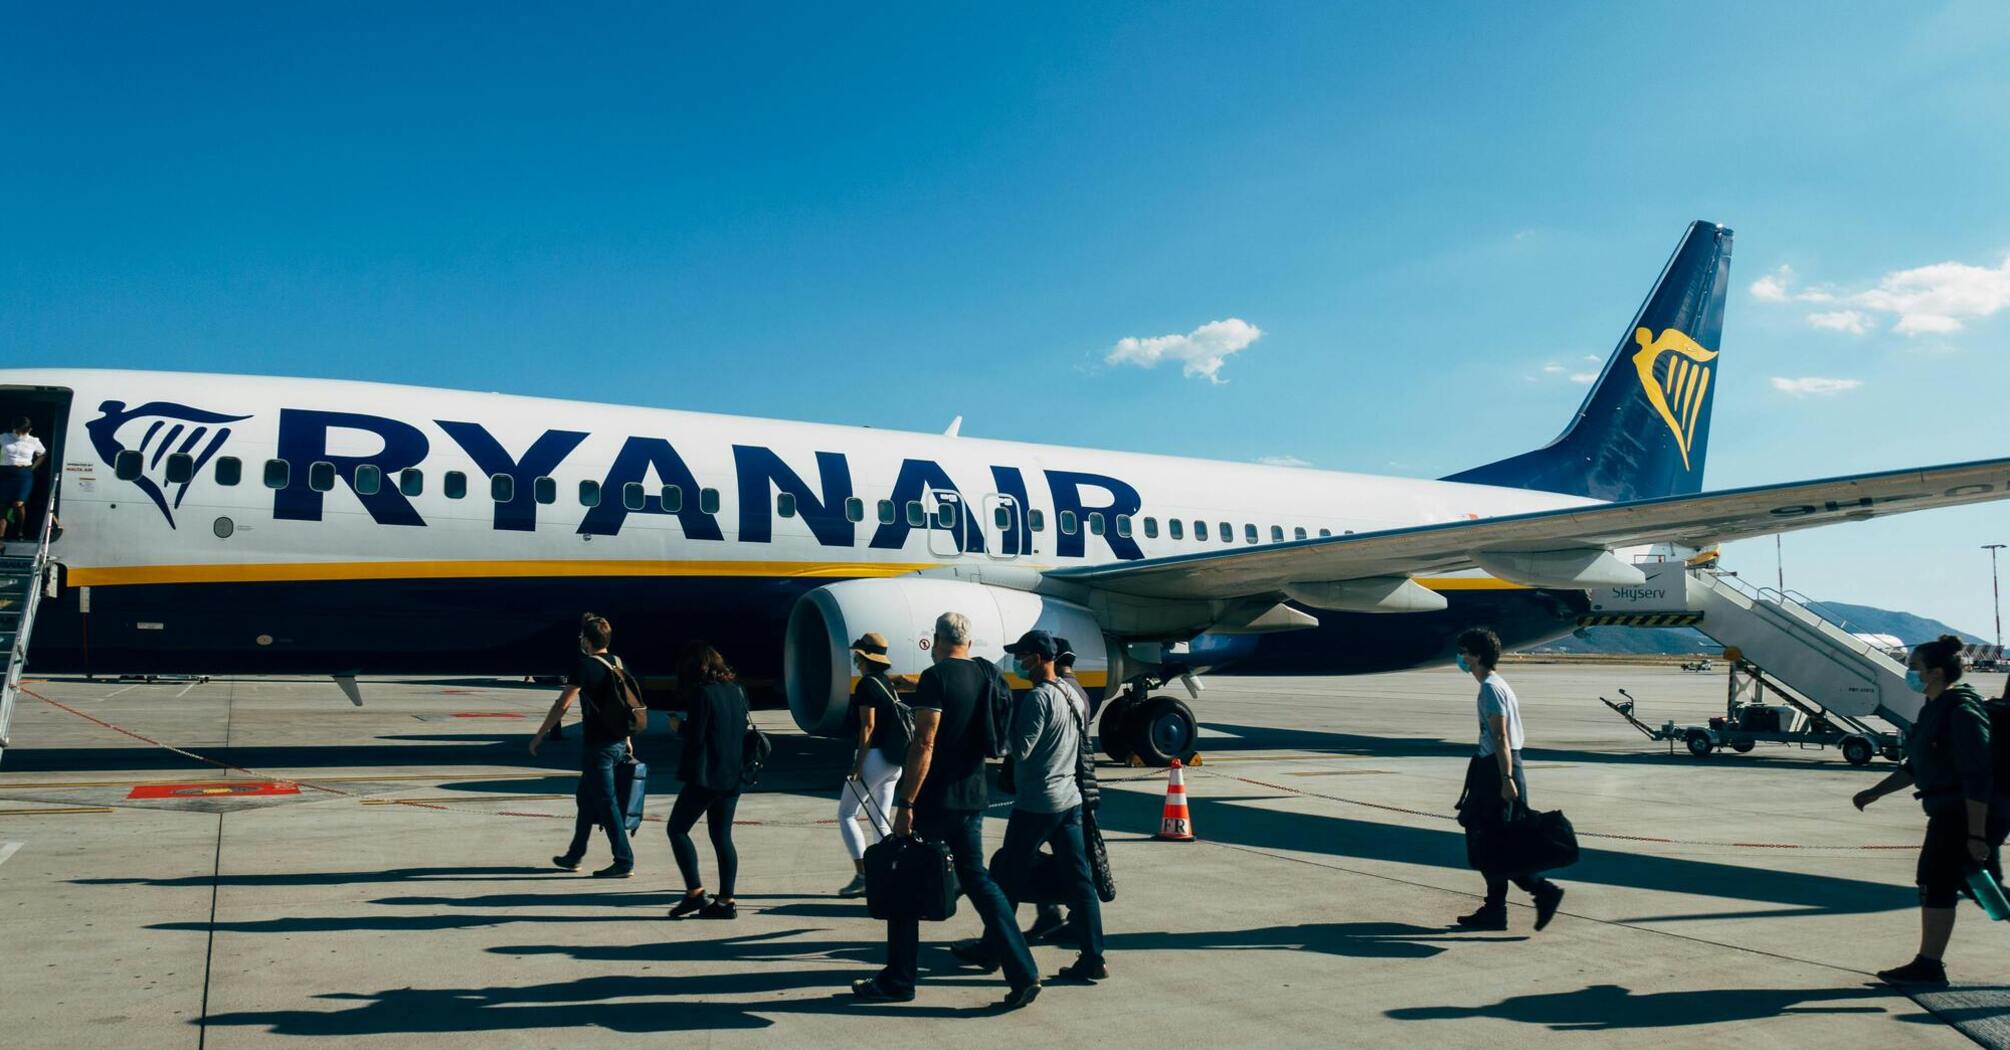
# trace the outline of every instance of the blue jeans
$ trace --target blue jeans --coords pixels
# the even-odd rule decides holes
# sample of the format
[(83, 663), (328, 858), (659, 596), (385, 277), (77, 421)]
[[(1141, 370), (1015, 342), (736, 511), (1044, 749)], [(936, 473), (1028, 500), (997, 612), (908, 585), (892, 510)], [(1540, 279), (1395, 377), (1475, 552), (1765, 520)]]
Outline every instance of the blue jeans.
[[(1012, 906), (986, 870), (982, 847), (982, 812), (975, 811), (920, 810), (916, 812), (914, 831), (918, 837), (944, 843), (949, 848), (962, 893), (967, 897), (984, 924), (987, 940), (995, 936), (1003, 948), (1001, 959), (1005, 977), (1015, 990), (1038, 982), (1038, 972), (1014, 918)], [(878, 981), (890, 991), (911, 992), (918, 981), (919, 921), (915, 919), (888, 919), (888, 959)]]
[[(1100, 907), (1087, 854), (1082, 825), (1082, 807), (1077, 806), (1061, 813), (1038, 813), (1015, 809), (1010, 816), (1002, 848), (994, 862), (994, 875), (1016, 910), (1018, 889), (1042, 843), (1050, 845), (1057, 863), (1067, 879), (1067, 903), (1071, 910), (1070, 923), (1076, 935), (1081, 956), (1091, 962), (1103, 962), (1103, 934)], [(997, 942), (987, 929), (986, 946), (995, 953)]]
[(626, 831), (621, 802), (615, 796), (615, 767), (628, 756), (625, 742), (616, 741), (605, 745), (584, 747), (582, 758), (583, 764), (576, 791), (577, 810), (573, 840), (564, 855), (579, 859), (585, 854), (593, 827), (598, 824), (606, 829), (616, 864), (633, 865), (633, 854)]

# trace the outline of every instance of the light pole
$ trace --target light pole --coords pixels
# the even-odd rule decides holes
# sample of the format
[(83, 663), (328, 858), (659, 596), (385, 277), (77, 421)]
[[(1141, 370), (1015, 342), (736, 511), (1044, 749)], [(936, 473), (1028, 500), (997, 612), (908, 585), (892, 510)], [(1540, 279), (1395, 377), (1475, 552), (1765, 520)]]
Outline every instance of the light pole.
[(2002, 645), (2002, 635), (2000, 597), (2000, 583), (1997, 571), (1997, 552), (2005, 547), (2004, 543), (1984, 545), (1982, 549), (1990, 551), (1992, 567), (1992, 593), (1995, 605), (1995, 642), (1999, 649)]

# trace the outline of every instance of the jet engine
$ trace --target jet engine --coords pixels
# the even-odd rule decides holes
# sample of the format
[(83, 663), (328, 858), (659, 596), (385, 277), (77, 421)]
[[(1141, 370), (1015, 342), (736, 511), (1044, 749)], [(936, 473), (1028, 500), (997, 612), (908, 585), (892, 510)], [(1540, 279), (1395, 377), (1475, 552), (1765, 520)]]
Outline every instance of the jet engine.
[[(892, 677), (910, 684), (932, 663), (933, 627), (939, 614), (954, 611), (968, 617), (972, 625), (971, 654), (998, 662), (1010, 676), (1013, 665), (1002, 649), (1028, 630), (1041, 628), (1069, 641), (1077, 655), (1076, 674), (1093, 697), (1107, 683), (1108, 655), (1103, 632), (1092, 613), (1078, 605), (1022, 591), (957, 580), (905, 577), (844, 581), (812, 590), (799, 599), (791, 613), (786, 636), (784, 663), (787, 696), (794, 720), (806, 732), (827, 737), (841, 735), (855, 676), (849, 645), (861, 635), (876, 631), (888, 639)], [(1014, 686), (1026, 685), (1011, 674)]]

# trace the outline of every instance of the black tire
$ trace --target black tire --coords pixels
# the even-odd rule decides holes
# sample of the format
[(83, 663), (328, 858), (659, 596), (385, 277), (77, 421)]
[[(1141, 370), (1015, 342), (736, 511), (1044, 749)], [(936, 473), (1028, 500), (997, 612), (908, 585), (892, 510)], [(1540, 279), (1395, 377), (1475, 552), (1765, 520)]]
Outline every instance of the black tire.
[(1714, 742), (1707, 731), (1699, 728), (1692, 728), (1686, 733), (1684, 739), (1686, 747), (1693, 756), (1699, 758), (1707, 757), (1715, 747)]
[(1876, 754), (1876, 750), (1869, 740), (1854, 736), (1844, 740), (1840, 746), (1843, 758), (1852, 766), (1859, 767), (1867, 765)]
[(1098, 732), (1102, 749), (1113, 760), (1121, 764), (1127, 763), (1133, 753), (1131, 721), (1143, 703), (1138, 698), (1127, 695), (1121, 695), (1106, 702), (1098, 724)]
[(1730, 745), (1735, 752), (1742, 754), (1751, 752), (1755, 746), (1755, 742), (1748, 740), (1739, 740), (1734, 742)]
[(1194, 752), (1197, 739), (1198, 722), (1187, 703), (1172, 697), (1158, 696), (1145, 701), (1129, 723), (1129, 739), (1132, 752), (1150, 767), (1168, 767), (1173, 759), (1189, 759)]
[(1889, 761), (1896, 762), (1902, 762), (1904, 758), (1904, 753), (1902, 748), (1896, 747), (1888, 747), (1881, 751), (1882, 757)]

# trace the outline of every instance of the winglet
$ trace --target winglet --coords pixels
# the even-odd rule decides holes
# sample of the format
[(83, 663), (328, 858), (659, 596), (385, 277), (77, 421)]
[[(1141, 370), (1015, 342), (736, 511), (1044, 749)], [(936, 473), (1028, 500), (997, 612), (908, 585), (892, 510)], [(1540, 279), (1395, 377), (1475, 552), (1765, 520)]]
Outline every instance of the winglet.
[(960, 428), (964, 418), (958, 414), (952, 421), (944, 432), (944, 436), (949, 437), (955, 437), (959, 436)]

